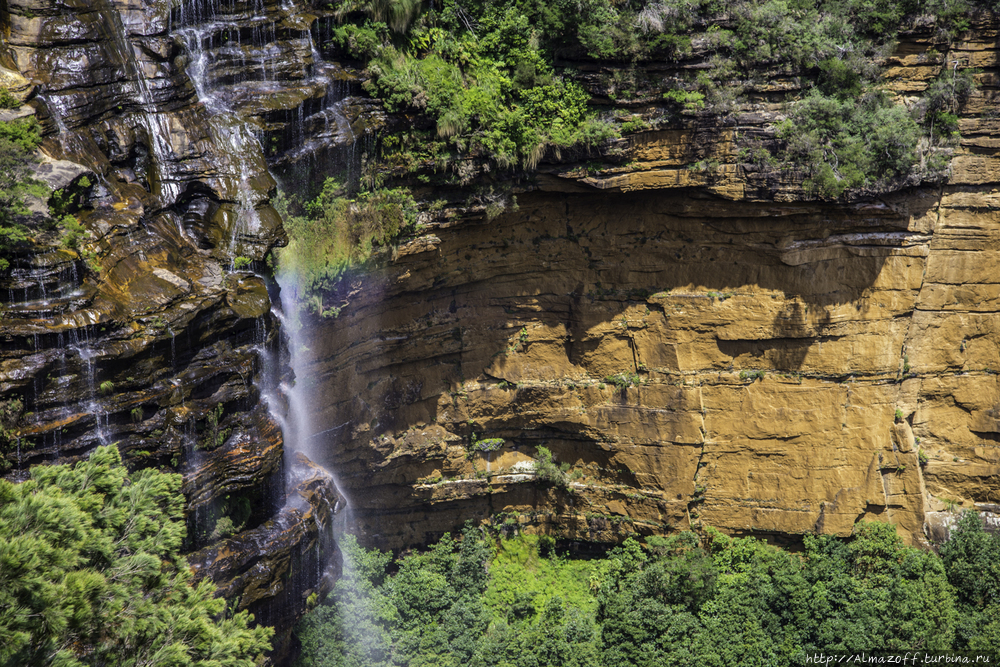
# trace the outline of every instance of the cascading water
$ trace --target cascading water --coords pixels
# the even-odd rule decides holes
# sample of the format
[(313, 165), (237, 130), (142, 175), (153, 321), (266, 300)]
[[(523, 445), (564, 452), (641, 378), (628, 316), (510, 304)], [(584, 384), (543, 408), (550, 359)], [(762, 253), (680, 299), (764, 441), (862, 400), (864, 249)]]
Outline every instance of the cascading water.
[[(243, 3), (214, 0), (184, 0), (171, 12), (170, 31), (187, 52), (186, 72), (207, 112), (213, 141), (224, 149), (229, 164), (220, 166), (230, 174), (229, 192), (234, 202), (229, 247), (230, 259), (240, 254), (241, 237), (254, 233), (262, 223), (258, 208), (267, 203), (269, 192), (253, 180), (264, 167), (262, 156), (278, 145), (289, 152), (313, 150), (305, 142), (318, 118), (330, 129), (330, 115), (338, 132), (353, 139), (353, 131), (340, 110), (347, 91), (333, 74), (338, 67), (323, 62), (310, 31), (283, 27), (289, 34), (278, 36), (278, 23), (296, 9), (290, 2), (283, 3), (280, 16), (261, 0)], [(298, 307), (291, 277), (280, 275), (281, 305), (271, 311), (281, 323), (291, 369), (279, 368), (282, 359), (269, 348), (263, 328), (255, 349), (265, 369), (260, 391), (282, 433), (285, 449), (286, 488), (295, 489), (321, 473), (337, 493), (314, 495), (326, 512), (313, 512), (320, 530), (313, 559), (315, 581), (323, 581), (335, 550), (335, 534), (344, 531), (349, 512), (334, 476), (311, 463), (317, 458), (310, 445), (315, 442), (304, 374), (295, 382), (288, 380), (300, 363), (303, 351), (300, 326), (294, 315)], [(307, 511), (302, 496), (290, 492), (274, 523), (279, 531), (290, 511)], [(279, 80), (279, 73), (293, 67), (281, 59), (293, 51), (304, 65), (292, 81)], [(291, 583), (293, 598), (304, 583), (298, 577)], [(274, 108), (274, 99), (292, 103), (292, 108)], [(342, 499), (334, 507), (330, 496)], [(283, 123), (273, 122), (283, 116)]]
[(169, 141), (170, 131), (164, 116), (157, 112), (157, 105), (142, 67), (130, 42), (119, 11), (109, 0), (102, 0), (105, 32), (108, 44), (114, 48), (125, 70), (125, 76), (138, 109), (136, 113), (149, 138), (152, 155), (153, 176), (150, 185), (153, 194), (159, 196), (162, 202), (169, 205), (176, 200), (181, 191), (180, 182), (171, 171), (170, 166), (176, 157)]

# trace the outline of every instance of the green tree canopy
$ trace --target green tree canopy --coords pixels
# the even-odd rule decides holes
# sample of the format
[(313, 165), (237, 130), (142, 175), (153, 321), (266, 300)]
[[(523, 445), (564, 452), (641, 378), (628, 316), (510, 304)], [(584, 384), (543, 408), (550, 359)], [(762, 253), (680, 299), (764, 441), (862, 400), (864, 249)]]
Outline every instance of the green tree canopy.
[(116, 446), (99, 447), (88, 459), (75, 465), (34, 466), (30, 480), (17, 485), (0, 479), (0, 638), (0, 664), (80, 666), (87, 665), (165, 665), (211, 667), (251, 667), (269, 646), (271, 628), (251, 628), (249, 613), (227, 614), (225, 599), (213, 598), (215, 587), (208, 580), (193, 584), (189, 568), (179, 552), (185, 531), (180, 476), (147, 469), (130, 475), (123, 466)]

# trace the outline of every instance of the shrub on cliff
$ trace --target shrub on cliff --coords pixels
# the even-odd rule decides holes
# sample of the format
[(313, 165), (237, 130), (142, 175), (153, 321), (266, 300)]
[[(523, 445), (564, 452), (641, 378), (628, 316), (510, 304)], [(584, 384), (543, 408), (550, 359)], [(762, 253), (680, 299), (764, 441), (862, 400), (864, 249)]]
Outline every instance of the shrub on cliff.
[(921, 129), (904, 107), (896, 105), (884, 94), (873, 92), (856, 99), (838, 99), (815, 90), (795, 107), (789, 119), (778, 126), (776, 135), (787, 143), (787, 156), (805, 167), (809, 173), (805, 185), (825, 196), (838, 197), (848, 188), (873, 187), (880, 183), (907, 176), (917, 160), (916, 148)]
[[(387, 47), (368, 67), (375, 77), (365, 85), (368, 90), (383, 100), (390, 111), (401, 111), (412, 108), (422, 111), (435, 120), (438, 136), (449, 139), (458, 152), (484, 153), (503, 167), (518, 165), (533, 169), (547, 147), (565, 148), (578, 144), (595, 144), (612, 135), (611, 129), (593, 118), (587, 110), (588, 95), (576, 84), (553, 74), (533, 45), (531, 28), (519, 16), (490, 16), (496, 25), (490, 39), (453, 41), (442, 31), (429, 30), (416, 35), (415, 40), (427, 36), (427, 54), (419, 55)], [(507, 39), (512, 34), (520, 35), (522, 40)]]
[(0, 122), (0, 271), (8, 269), (10, 254), (15, 247), (28, 239), (28, 229), (24, 224), (24, 218), (30, 213), (27, 207), (27, 197), (32, 196), (44, 197), (47, 193), (45, 186), (33, 178), (32, 166), (35, 162), (34, 152), (40, 142), (38, 126), (33, 117), (26, 120)]
[(350, 196), (337, 180), (328, 177), (319, 196), (302, 206), (280, 197), (276, 205), (284, 220), (290, 239), (288, 247), (277, 249), (275, 256), (279, 272), (294, 275), (301, 291), (297, 298), (314, 312), (323, 316), (336, 316), (338, 308), (324, 305), (323, 298), (324, 292), (331, 289), (347, 269), (367, 261), (376, 247), (386, 245), (402, 233), (413, 230), (417, 222), (418, 207), (409, 191), (402, 188), (382, 188)]
[[(76, 249), (86, 231), (70, 212), (79, 210), (78, 202), (91, 183), (85, 176), (77, 180), (73, 188), (53, 193), (46, 185), (33, 177), (35, 165), (39, 162), (35, 152), (41, 143), (40, 128), (34, 116), (9, 122), (0, 122), (0, 271), (6, 271), (10, 265), (10, 260), (18, 246), (25, 246), (34, 233), (58, 231), (65, 246)], [(29, 198), (35, 198), (39, 203), (48, 200), (50, 214), (34, 213), (28, 206)]]
[(550, 450), (540, 445), (537, 449), (537, 459), (534, 464), (534, 469), (537, 479), (542, 482), (548, 484), (561, 488), (567, 488), (569, 485), (569, 478), (567, 474), (569, 466), (566, 462), (561, 466), (553, 461), (553, 456)]
[(184, 530), (180, 476), (147, 469), (130, 475), (123, 466), (116, 447), (99, 447), (87, 460), (74, 465), (34, 466), (30, 480), (16, 485), (0, 479), (0, 638), (0, 665), (122, 665), (164, 664), (212, 667), (251, 667), (269, 646), (270, 628), (249, 628), (252, 619), (246, 612), (230, 614), (223, 599), (213, 598), (214, 586), (206, 580), (192, 585), (190, 570), (179, 554)]
[[(421, 113), (432, 122), (438, 138), (421, 136), (416, 143), (434, 150), (413, 149), (415, 129), (383, 145), (388, 163), (409, 168), (430, 163), (416, 153), (432, 153), (435, 166), (465, 164), (457, 158), (485, 156), (501, 167), (533, 168), (548, 151), (557, 155), (565, 148), (597, 145), (619, 132), (652, 128), (684, 115), (730, 113), (747, 88), (758, 90), (776, 75), (793, 75), (802, 83), (805, 100), (791, 105), (791, 122), (780, 127), (775, 164), (807, 170), (809, 187), (823, 196), (839, 197), (848, 190), (877, 191), (942, 174), (951, 156), (947, 148), (958, 126), (955, 103), (940, 104), (946, 85), (933, 86), (916, 109), (907, 109), (880, 92), (883, 71), (896, 34), (907, 25), (933, 17), (941, 37), (947, 40), (967, 29), (974, 12), (997, 9), (998, 0), (560, 0), (487, 0), (447, 1), (420, 6), (411, 0), (342, 3), (336, 15), (347, 23), (334, 31), (333, 45), (367, 62), (372, 78), (364, 85), (392, 111)], [(638, 122), (620, 120), (617, 130), (588, 108), (592, 95), (620, 100), (666, 101), (665, 113), (648, 110)], [(652, 74), (638, 62), (682, 62), (690, 57), (701, 63), (697, 68), (682, 67), (666, 77)], [(556, 65), (587, 57), (615, 63), (584, 74)], [(740, 145), (744, 153), (763, 157), (759, 146)], [(824, 111), (812, 88), (818, 88), (825, 104), (840, 108)], [(837, 127), (819, 128), (824, 118), (837, 117)]]

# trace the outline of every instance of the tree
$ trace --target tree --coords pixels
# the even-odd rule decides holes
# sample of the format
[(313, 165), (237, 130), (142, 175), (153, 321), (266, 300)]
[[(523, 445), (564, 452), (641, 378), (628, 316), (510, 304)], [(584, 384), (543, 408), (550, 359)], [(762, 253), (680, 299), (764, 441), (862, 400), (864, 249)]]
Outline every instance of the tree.
[(17, 485), (0, 479), (0, 637), (0, 664), (75, 666), (113, 664), (126, 667), (156, 664), (187, 665), (202, 667), (251, 667), (263, 652), (270, 649), (271, 628), (251, 628), (252, 617), (246, 612), (227, 614), (225, 599), (213, 598), (215, 587), (208, 580), (193, 584), (188, 566), (179, 553), (185, 532), (180, 476), (150, 469), (129, 475), (115, 446), (99, 447), (87, 460), (74, 465), (32, 467), (30, 480)]
[(957, 630), (956, 647), (974, 650), (982, 648), (994, 649), (1000, 639), (1000, 624), (996, 619), (1000, 618), (1000, 538), (985, 532), (982, 517), (976, 512), (968, 511), (963, 513), (949, 540), (940, 548), (940, 555), (949, 581), (956, 591), (957, 602), (960, 613), (960, 620)]
[(30, 213), (25, 202), (29, 195), (45, 196), (47, 188), (32, 177), (32, 165), (36, 162), (34, 151), (40, 142), (37, 121), (31, 119), (0, 123), (0, 271), (9, 268), (9, 256), (14, 247), (28, 239), (28, 231), (21, 220)]

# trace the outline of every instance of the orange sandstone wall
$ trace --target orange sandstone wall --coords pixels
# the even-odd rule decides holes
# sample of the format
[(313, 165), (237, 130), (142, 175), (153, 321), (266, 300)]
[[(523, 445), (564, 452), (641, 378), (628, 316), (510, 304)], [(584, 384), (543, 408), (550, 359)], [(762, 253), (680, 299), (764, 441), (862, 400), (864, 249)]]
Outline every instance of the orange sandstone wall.
[[(423, 541), (472, 520), (513, 512), (521, 522), (563, 537), (602, 540), (709, 525), (734, 533), (758, 532), (793, 541), (807, 531), (848, 535), (859, 518), (893, 521), (910, 543), (940, 538), (957, 506), (994, 510), (1000, 503), (1000, 332), (998, 120), (995, 113), (996, 29), (980, 25), (973, 38), (936, 57), (933, 38), (911, 37), (900, 45), (887, 84), (904, 99), (920, 92), (948, 61), (981, 67), (980, 88), (963, 112), (962, 137), (948, 182), (914, 187), (848, 204), (810, 200), (795, 173), (759, 174), (737, 162), (733, 144), (740, 132), (760, 132), (782, 115), (780, 103), (743, 111), (727, 128), (702, 125), (632, 137), (627, 166), (595, 172), (555, 166), (540, 176), (533, 190), (519, 195), (519, 207), (491, 221), (467, 211), (430, 223), (424, 235), (395, 250), (379, 269), (347, 280), (330, 300), (344, 306), (338, 318), (314, 322), (300, 379), (314, 383), (319, 408), (316, 444), (321, 460), (338, 470), (356, 517), (371, 542), (393, 547)], [(565, 491), (539, 483), (530, 472), (540, 444), (569, 466), (573, 482)], [(502, 450), (488, 455), (474, 452), (472, 437), (505, 439)], [(690, 166), (707, 158), (720, 163), (709, 170)], [(620, 387), (607, 378), (628, 375), (630, 386)]]

